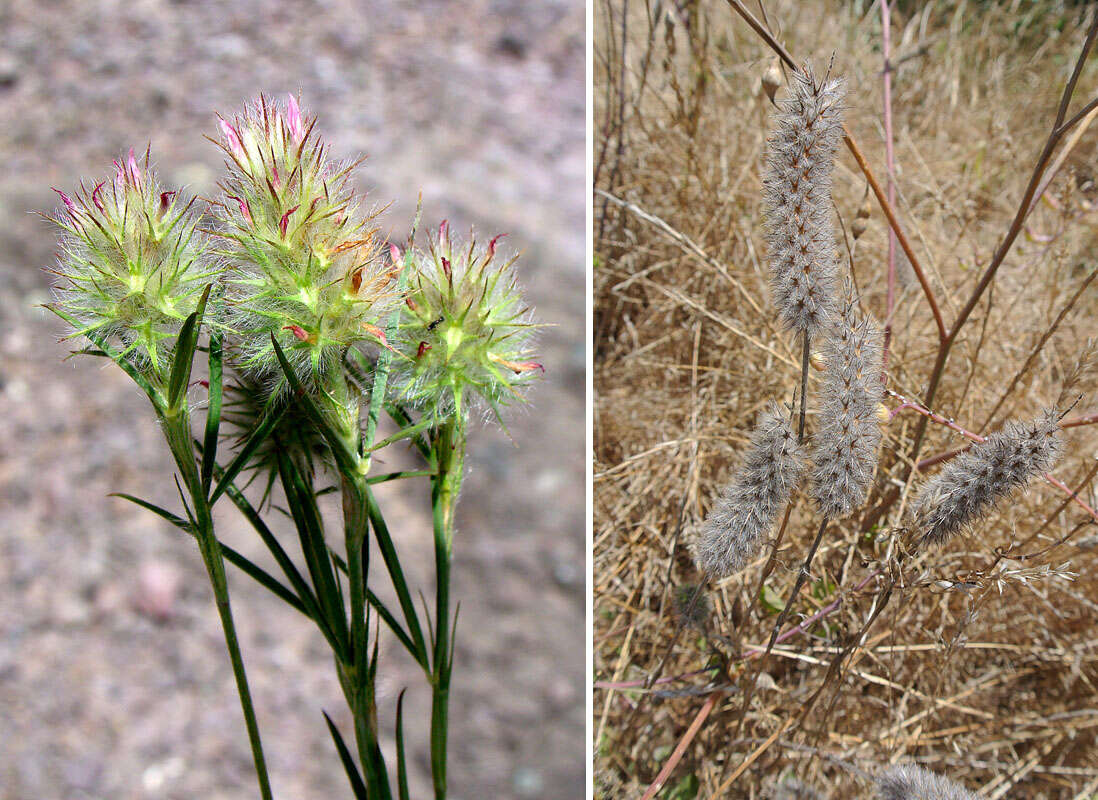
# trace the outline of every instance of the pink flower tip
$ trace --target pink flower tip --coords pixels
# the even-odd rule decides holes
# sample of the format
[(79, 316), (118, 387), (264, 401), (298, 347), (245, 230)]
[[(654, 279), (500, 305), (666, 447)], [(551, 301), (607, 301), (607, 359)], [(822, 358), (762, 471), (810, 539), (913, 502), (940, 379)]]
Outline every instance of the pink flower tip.
[(100, 196), (100, 193), (105, 182), (101, 180), (92, 191), (91, 197), (94, 204), (101, 212), (105, 212), (105, 207)]
[(309, 335), (302, 327), (295, 325), (283, 326), (283, 330), (290, 330), (297, 339), (304, 342), (309, 340)]
[(301, 113), (297, 100), (292, 94), (288, 94), (287, 107), (286, 122), (290, 133), (295, 143), (300, 143), (303, 137), (304, 129)]
[(448, 238), (449, 230), (448, 220), (444, 219), (439, 226), (438, 238), (440, 243)]
[(159, 211), (162, 216), (167, 211), (176, 192), (177, 191), (169, 191), (161, 192), (160, 197), (160, 202)]
[(241, 198), (237, 196), (229, 195), (228, 198), (237, 201), (241, 213), (248, 223), (252, 224), (252, 217), (250, 213), (250, 210), (246, 202)]
[(77, 208), (75, 204), (69, 196), (57, 188), (52, 187), (50, 188), (58, 194), (66, 207), (71, 212), (76, 212)]
[(299, 205), (295, 205), (283, 214), (278, 224), (280, 235), (285, 240), (289, 217), (299, 208)]
[(245, 152), (239, 134), (233, 126), (223, 118), (218, 117), (218, 123), (221, 130), (227, 141), (229, 148), (233, 154), (239, 158), (245, 158)]
[(402, 254), (399, 248), (394, 244), (390, 244), (390, 256), (393, 266), (399, 269), (403, 266), (402, 259)]
[(497, 235), (491, 239), (488, 245), (488, 251), (489, 257), (493, 257), (495, 255), (497, 242), (502, 238), (508, 235), (507, 233), (502, 233)]
[(132, 146), (128, 152), (126, 165), (129, 173), (132, 178), (135, 186), (141, 181), (141, 174), (135, 155), (134, 149)]
[(444, 273), (448, 280), (452, 280), (452, 270), (450, 261), (445, 257), (441, 257), (441, 262)]

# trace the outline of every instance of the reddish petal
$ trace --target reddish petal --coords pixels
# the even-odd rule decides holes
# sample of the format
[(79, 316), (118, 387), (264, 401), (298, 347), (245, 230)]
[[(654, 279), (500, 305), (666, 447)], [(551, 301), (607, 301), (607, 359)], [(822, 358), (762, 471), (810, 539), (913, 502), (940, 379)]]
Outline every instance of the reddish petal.
[(422, 357), (427, 351), (431, 349), (431, 345), (421, 340), (418, 347), (416, 357), (418, 359)]
[(105, 208), (101, 198), (99, 195), (105, 182), (101, 181), (95, 187), (91, 195), (93, 203), (101, 212), (105, 212)]
[(232, 125), (222, 118), (218, 116), (218, 123), (221, 130), (227, 141), (228, 147), (238, 158), (242, 159), (246, 156), (242, 145), (240, 135)]
[(286, 120), (289, 131), (295, 143), (300, 143), (303, 137), (303, 124), (299, 106), (295, 97), (290, 93), (287, 100), (287, 116)]
[(285, 239), (289, 217), (300, 207), (296, 205), (283, 214), (278, 225), (281, 237)]
[(250, 225), (252, 223), (252, 219), (248, 205), (244, 200), (237, 196), (230, 195), (229, 198), (237, 202), (242, 215)]
[(75, 204), (69, 196), (68, 196), (62, 191), (53, 187), (50, 188), (59, 195), (67, 209), (71, 212), (76, 212), (77, 208)]
[(309, 335), (304, 329), (296, 325), (283, 326), (283, 330), (290, 330), (297, 339), (304, 342), (309, 340)]
[(127, 161), (127, 168), (129, 173), (132, 177), (135, 186), (141, 181), (141, 174), (135, 155), (133, 146), (128, 150)]
[(497, 235), (491, 239), (488, 245), (488, 249), (489, 257), (494, 257), (496, 250), (496, 245), (498, 240), (508, 235), (507, 233), (503, 233)]
[(452, 271), (450, 261), (446, 258), (442, 256), (441, 261), (443, 270), (448, 280), (452, 280)]
[(174, 191), (165, 191), (160, 194), (160, 206), (159, 210), (161, 215), (165, 213), (169, 207), (171, 202), (171, 198), (177, 193)]

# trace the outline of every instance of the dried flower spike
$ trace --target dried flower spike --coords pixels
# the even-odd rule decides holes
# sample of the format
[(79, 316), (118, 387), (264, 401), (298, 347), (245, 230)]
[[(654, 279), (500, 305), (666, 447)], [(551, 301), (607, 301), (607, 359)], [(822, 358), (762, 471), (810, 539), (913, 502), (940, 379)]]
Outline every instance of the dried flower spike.
[(1058, 414), (1055, 410), (1048, 409), (1026, 423), (1012, 421), (949, 463), (938, 475), (926, 482), (912, 508), (915, 529), (920, 535), (920, 543), (939, 545), (972, 524), (996, 502), (1017, 488), (1026, 486), (1032, 478), (1051, 469), (1060, 458), (1062, 451)]
[(498, 416), (501, 406), (522, 398), (523, 389), (544, 369), (534, 358), (532, 347), (534, 324), (512, 271), (515, 258), (503, 261), (496, 259), (497, 236), (485, 247), (471, 240), (467, 245), (453, 242), (447, 225), (444, 221), (427, 251), (413, 254), (415, 269), (406, 298), (398, 345), (405, 357), (394, 363), (395, 384), (402, 387), (400, 399), (442, 417), (464, 414), (471, 404), (484, 403)]
[(229, 176), (223, 183), (224, 200), (216, 209), (225, 256), (233, 270), (226, 276), (229, 324), (239, 334), (234, 340), (239, 367), (254, 377), (276, 383), (281, 373), (270, 339), (273, 332), (303, 383), (321, 382), (348, 347), (360, 342), (384, 343), (379, 322), (399, 301), (393, 267), (382, 254), (372, 214), (360, 211), (349, 180), (356, 163), (330, 162), (324, 143), (313, 133), (315, 118), (305, 117), (291, 96), (283, 109), (263, 98), (230, 121), (219, 118), (221, 145), (228, 157)]
[(875, 470), (876, 452), (882, 438), (877, 411), (882, 389), (882, 348), (880, 331), (873, 320), (859, 313), (852, 286), (848, 285), (841, 313), (829, 329), (825, 349), (826, 369), (822, 391), (824, 399), (820, 415), (820, 423), (813, 439), (813, 494), (823, 514), (832, 518), (844, 515), (864, 503)]
[(88, 335), (118, 348), (119, 352), (157, 386), (165, 385), (171, 365), (171, 353), (183, 321), (195, 310), (203, 290), (219, 271), (206, 240), (196, 229), (199, 215), (193, 210), (194, 199), (184, 199), (179, 192), (162, 190), (151, 171), (147, 152), (141, 166), (131, 150), (125, 159), (116, 160), (114, 181), (101, 181), (91, 190), (84, 186), (72, 197), (58, 191), (65, 208), (54, 219), (64, 232), (56, 273), (67, 282), (56, 289), (50, 308), (73, 327), (73, 336)]
[(734, 480), (724, 490), (707, 518), (695, 547), (695, 557), (698, 567), (712, 578), (726, 577), (738, 571), (758, 553), (777, 516), (787, 502), (803, 471), (803, 463), (798, 445), (787, 414), (773, 402), (760, 420), (753, 434), (745, 458)]
[(976, 796), (959, 785), (928, 770), (914, 765), (898, 765), (890, 768), (875, 778), (879, 797), (883, 800), (976, 800)]
[(816, 84), (808, 66), (792, 76), (789, 96), (781, 102), (776, 129), (770, 138), (764, 180), (773, 298), (783, 324), (789, 329), (814, 335), (825, 323), (833, 304), (836, 278), (835, 238), (831, 211), (831, 177), (836, 149), (840, 139), (843, 90), (841, 81), (828, 79), (821, 85)]

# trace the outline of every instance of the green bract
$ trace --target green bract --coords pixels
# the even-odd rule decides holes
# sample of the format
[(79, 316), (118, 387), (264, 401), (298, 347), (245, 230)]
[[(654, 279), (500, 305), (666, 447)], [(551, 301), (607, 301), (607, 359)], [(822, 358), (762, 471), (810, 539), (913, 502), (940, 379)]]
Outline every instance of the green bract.
[(515, 258), (499, 263), (495, 258), (497, 237), (484, 247), (472, 242), (456, 245), (451, 240), (447, 224), (441, 224), (439, 236), (425, 252), (416, 252), (407, 300), (407, 309), (401, 321), (399, 346), (404, 355), (397, 367), (398, 398), (442, 417), (465, 414), (468, 405), (481, 401), (498, 416), (500, 406), (522, 398), (521, 392), (543, 366), (532, 359), (533, 323), (512, 269)]
[(259, 379), (277, 381), (282, 375), (270, 341), (273, 332), (303, 384), (322, 385), (346, 348), (358, 342), (385, 342), (379, 322), (400, 298), (395, 289), (396, 270), (382, 257), (373, 214), (361, 212), (348, 178), (358, 162), (339, 164), (329, 161), (324, 144), (312, 134), (315, 119), (303, 118), (292, 95), (283, 108), (261, 99), (231, 121), (220, 119), (220, 145), (228, 156), (229, 177), (220, 185), (225, 195), (214, 209), (231, 271), (226, 275), (228, 323), (237, 334), (233, 341), (240, 368)]
[(166, 383), (171, 366), (171, 354), (182, 323), (195, 310), (205, 287), (219, 270), (204, 237), (195, 232), (199, 215), (193, 209), (194, 199), (184, 200), (178, 192), (161, 190), (150, 170), (148, 152), (141, 167), (131, 149), (124, 163), (115, 160), (116, 176), (109, 185), (103, 180), (90, 190), (83, 186), (73, 198), (58, 190), (65, 208), (54, 220), (64, 231), (56, 273), (66, 281), (55, 290), (54, 301), (48, 307), (72, 325), (72, 337), (86, 335), (98, 343), (118, 347), (119, 353), (159, 387)]

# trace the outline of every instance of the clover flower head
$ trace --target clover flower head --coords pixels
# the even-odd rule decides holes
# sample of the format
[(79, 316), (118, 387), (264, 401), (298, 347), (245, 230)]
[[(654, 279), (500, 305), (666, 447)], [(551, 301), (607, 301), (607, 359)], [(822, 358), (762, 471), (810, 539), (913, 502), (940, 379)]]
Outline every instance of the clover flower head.
[(183, 322), (194, 311), (205, 288), (220, 270), (207, 239), (197, 229), (199, 215), (194, 208), (194, 199), (160, 187), (149, 164), (149, 151), (139, 160), (131, 147), (127, 156), (116, 161), (114, 178), (100, 181), (90, 188), (84, 184), (71, 196), (57, 189), (64, 207), (52, 219), (64, 230), (56, 273), (62, 280), (48, 306), (72, 327), (72, 337), (87, 336), (100, 345), (109, 345), (158, 385), (164, 385), (170, 371), (172, 350)]
[(487, 407), (499, 418), (500, 407), (523, 398), (523, 391), (544, 368), (534, 359), (532, 337), (536, 327), (513, 275), (514, 257), (504, 260), (497, 257), (498, 235), (486, 245), (453, 241), (448, 224), (444, 221), (426, 251), (416, 251), (413, 256), (414, 267), (400, 329), (400, 346), (404, 357), (398, 361), (395, 377), (400, 399), (444, 417), (465, 414), (469, 406)]
[(226, 277), (228, 322), (237, 334), (232, 341), (238, 366), (249, 375), (280, 385), (281, 371), (270, 339), (273, 333), (302, 382), (313, 384), (336, 365), (347, 348), (360, 343), (386, 344), (381, 322), (400, 300), (395, 281), (400, 267), (385, 259), (374, 222), (378, 212), (362, 210), (349, 181), (358, 162), (331, 161), (327, 147), (314, 132), (315, 118), (304, 115), (292, 95), (282, 106), (263, 97), (230, 120), (219, 117), (219, 145), (227, 155), (228, 178), (221, 184), (223, 195), (215, 209), (225, 257), (231, 269)]

